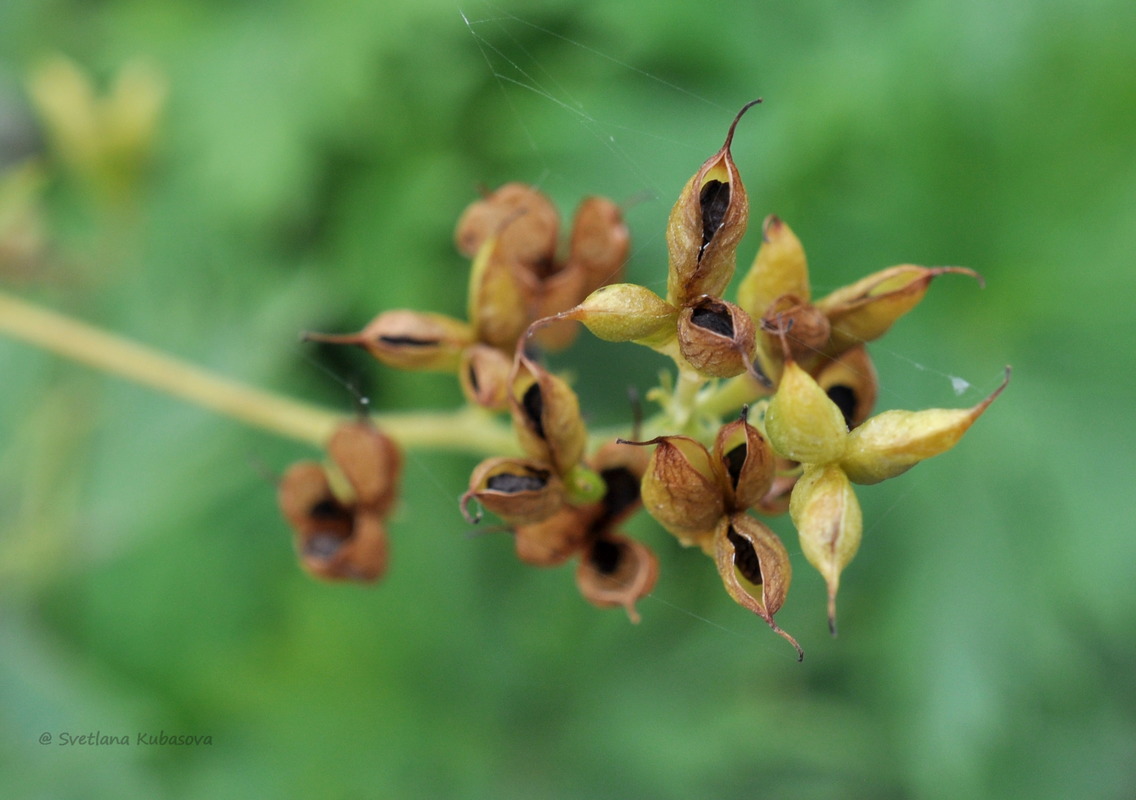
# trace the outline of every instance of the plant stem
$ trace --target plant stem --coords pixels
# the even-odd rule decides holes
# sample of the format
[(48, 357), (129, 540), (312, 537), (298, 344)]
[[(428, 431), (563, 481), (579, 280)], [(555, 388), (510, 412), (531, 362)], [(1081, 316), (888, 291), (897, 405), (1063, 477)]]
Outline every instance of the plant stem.
[[(230, 380), (135, 342), (0, 292), (0, 332), (70, 359), (125, 378), (272, 433), (322, 447), (338, 424), (347, 418), (342, 414)], [(512, 454), (517, 448), (511, 430), (480, 409), (465, 409), (449, 413), (372, 414), (373, 422), (403, 447), (459, 451), (483, 455)]]

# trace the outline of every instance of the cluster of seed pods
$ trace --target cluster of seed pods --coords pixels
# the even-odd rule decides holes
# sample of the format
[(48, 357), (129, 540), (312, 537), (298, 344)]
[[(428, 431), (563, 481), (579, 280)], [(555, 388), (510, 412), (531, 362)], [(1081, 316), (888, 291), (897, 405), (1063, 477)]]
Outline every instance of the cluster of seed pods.
[[(467, 319), (410, 310), (384, 311), (355, 335), (310, 334), (311, 339), (363, 347), (389, 367), (455, 373), (467, 402), (508, 416), (522, 455), (494, 455), (476, 466), (459, 506), (468, 521), (477, 522), (483, 509), (499, 517), (511, 533), (521, 562), (550, 567), (575, 559), (578, 588), (597, 606), (621, 606), (637, 622), (636, 601), (652, 591), (658, 574), (657, 558), (646, 546), (620, 532), (621, 523), (641, 507), (684, 545), (699, 547), (713, 560), (728, 594), (803, 652), (774, 619), (790, 588), (791, 564), (786, 548), (762, 518), (789, 512), (804, 554), (828, 584), (828, 623), (834, 633), (839, 577), (860, 546), (863, 525), (854, 485), (884, 481), (954, 446), (1007, 383), (973, 408), (872, 412), (879, 389), (867, 346), (922, 300), (933, 280), (946, 273), (980, 277), (964, 267), (891, 266), (819, 298), (812, 297), (804, 248), (787, 224), (773, 215), (764, 220), (758, 254), (730, 300), (726, 300), (749, 215), (747, 195), (730, 150), (735, 128), (749, 104), (734, 118), (723, 146), (698, 169), (681, 191), (667, 222), (668, 272), (665, 298), (642, 285), (620, 282), (631, 241), (618, 204), (601, 197), (587, 198), (577, 209), (565, 247), (560, 245), (559, 217), (551, 201), (533, 187), (509, 183), (472, 204), (458, 222), (456, 247), (472, 259)], [(295, 530), (302, 563), (313, 575), (330, 579), (375, 580), (386, 566), (385, 518), (394, 500), (400, 457), (390, 438), (365, 422), (346, 425), (329, 443), (330, 464), (293, 466), (279, 486), (282, 509)], [(576, 390), (543, 363), (542, 353), (570, 345), (580, 323), (601, 340), (641, 344), (671, 359), (684, 394), (673, 387), (652, 390), (663, 410), (647, 422), (651, 438), (589, 436)]]

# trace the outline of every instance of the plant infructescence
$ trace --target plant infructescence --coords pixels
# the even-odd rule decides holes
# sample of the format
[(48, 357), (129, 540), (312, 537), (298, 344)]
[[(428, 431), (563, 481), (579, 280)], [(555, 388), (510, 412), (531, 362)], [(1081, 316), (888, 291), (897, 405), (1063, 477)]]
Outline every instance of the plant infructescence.
[[(506, 184), (469, 207), (457, 226), (457, 245), (472, 260), (467, 320), (409, 310), (384, 311), (355, 335), (309, 334), (310, 338), (364, 347), (386, 366), (454, 372), (469, 404), (508, 416), (520, 452), (494, 453), (474, 469), (460, 508), (472, 523), (485, 508), (507, 523), (521, 561), (546, 567), (577, 559), (577, 584), (584, 597), (598, 606), (622, 606), (637, 621), (636, 600), (653, 590), (658, 564), (650, 549), (619, 532), (620, 522), (641, 506), (684, 545), (699, 547), (713, 559), (728, 593), (801, 651), (796, 641), (773, 621), (790, 588), (791, 564), (784, 545), (760, 517), (789, 512), (806, 556), (827, 582), (829, 626), (835, 631), (835, 601), (841, 572), (859, 548), (863, 522), (853, 485), (878, 483), (952, 447), (1005, 386), (971, 409), (872, 412), (878, 383), (866, 346), (921, 301), (933, 279), (944, 273), (977, 274), (961, 267), (893, 266), (815, 300), (811, 294), (804, 251), (789, 226), (773, 215), (764, 220), (760, 250), (731, 302), (723, 297), (734, 276), (737, 247), (747, 227), (748, 201), (730, 150), (734, 127), (751, 102), (736, 117), (722, 146), (689, 180), (671, 211), (666, 231), (669, 260), (666, 298), (640, 285), (618, 282), (630, 241), (618, 206), (604, 198), (588, 198), (578, 207), (564, 252), (558, 249), (558, 215), (551, 202), (534, 187)], [(305, 462), (290, 469), (279, 486), (281, 502), (296, 532), (301, 560), (309, 571), (324, 578), (370, 580), (382, 573), (387, 559), (383, 521), (398, 476), (399, 453), (381, 426), (356, 421), (339, 430), (329, 445), (330, 467)], [(578, 322), (604, 341), (638, 343), (673, 359), (676, 373), (646, 395), (660, 410), (633, 431), (588, 433), (575, 389), (543, 365), (540, 352), (570, 345)]]
[[(863, 521), (853, 485), (880, 483), (953, 446), (1007, 384), (971, 408), (871, 413), (879, 387), (866, 347), (921, 301), (935, 277), (949, 273), (979, 276), (968, 268), (891, 266), (819, 298), (812, 297), (804, 250), (789, 226), (773, 215), (764, 219), (760, 249), (731, 300), (725, 299), (748, 220), (748, 198), (730, 151), (734, 127), (751, 102), (735, 117), (722, 147), (698, 169), (682, 190), (667, 223), (668, 272), (665, 298), (640, 285), (618, 282), (631, 245), (619, 206), (605, 198), (589, 197), (577, 208), (566, 245), (561, 248), (558, 212), (541, 191), (509, 183), (470, 205), (457, 225), (457, 247), (472, 260), (466, 320), (426, 311), (387, 310), (354, 334), (307, 334), (310, 339), (363, 347), (390, 368), (452, 372), (459, 380), (467, 403), (453, 413), (369, 414), (351, 419), (220, 378), (159, 353), (0, 293), (0, 331), (279, 433), (319, 445), (327, 458), (293, 464), (278, 481), (279, 504), (292, 529), (301, 566), (321, 579), (369, 582), (382, 577), (388, 562), (387, 518), (396, 503), (403, 449), (421, 447), (476, 453), (488, 457), (474, 468), (459, 507), (471, 523), (488, 511), (504, 520), (522, 562), (551, 567), (575, 559), (579, 592), (597, 606), (622, 607), (637, 622), (636, 601), (652, 591), (658, 570), (654, 553), (619, 529), (641, 507), (684, 545), (700, 547), (713, 561), (729, 594), (802, 652), (798, 643), (773, 620), (788, 594), (792, 568), (785, 546), (761, 518), (789, 512), (805, 556), (827, 581), (829, 625), (834, 633), (839, 576), (859, 548)], [(581, 325), (605, 341), (638, 343), (672, 360), (675, 367), (646, 396), (659, 410), (624, 430), (587, 430), (575, 388), (545, 365), (541, 353), (569, 346)]]

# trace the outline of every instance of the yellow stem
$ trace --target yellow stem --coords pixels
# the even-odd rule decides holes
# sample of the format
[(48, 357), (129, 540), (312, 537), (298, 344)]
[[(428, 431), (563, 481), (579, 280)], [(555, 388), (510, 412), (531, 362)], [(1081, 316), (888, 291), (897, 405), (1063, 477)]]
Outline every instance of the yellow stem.
[[(269, 432), (322, 447), (345, 415), (233, 381), (135, 342), (0, 292), (0, 332), (73, 360), (134, 381)], [(517, 448), (511, 431), (480, 409), (465, 409), (452, 413), (374, 414), (372, 420), (403, 447), (452, 450), (480, 454), (512, 454)]]

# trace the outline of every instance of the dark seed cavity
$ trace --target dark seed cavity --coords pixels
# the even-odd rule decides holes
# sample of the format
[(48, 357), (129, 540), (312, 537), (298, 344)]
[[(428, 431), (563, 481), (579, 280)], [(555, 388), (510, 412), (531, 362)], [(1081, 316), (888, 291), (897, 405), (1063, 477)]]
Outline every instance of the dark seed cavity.
[(473, 365), (471, 364), (468, 369), (468, 378), (472, 389), (475, 394), (479, 393), (480, 388), (477, 376), (477, 371)]
[(828, 396), (837, 406), (843, 415), (846, 425), (851, 428), (857, 404), (857, 399), (855, 391), (849, 386), (841, 384), (837, 384), (829, 388), (826, 392)]
[(603, 575), (611, 575), (616, 572), (622, 559), (622, 547), (617, 543), (604, 539), (599, 539), (593, 543), (589, 557), (589, 562), (596, 571)]
[(348, 519), (350, 516), (349, 512), (333, 498), (324, 498), (313, 505), (308, 512), (308, 516), (313, 519), (320, 520), (337, 520)]
[(592, 527), (596, 530), (601, 532), (616, 518), (626, 510), (639, 502), (640, 498), (640, 482), (625, 466), (607, 469), (601, 470), (600, 474), (606, 485), (606, 492), (602, 501), (603, 511)]
[(732, 525), (727, 532), (727, 538), (734, 547), (734, 565), (746, 580), (755, 585), (763, 585), (763, 579), (758, 556), (751, 542), (736, 532)]
[(440, 343), (436, 340), (420, 339), (408, 336), (393, 336), (385, 335), (378, 337), (378, 341), (383, 344), (394, 347), (434, 347)]
[(542, 417), (543, 413), (543, 396), (538, 382), (534, 382), (525, 392), (522, 399), (522, 406), (526, 415), (532, 424), (538, 437), (545, 439), (545, 434)]
[(528, 491), (539, 491), (545, 487), (549, 476), (548, 472), (535, 472), (527, 474), (517, 474), (503, 473), (491, 476), (486, 483), (486, 489), (512, 494)]
[(729, 339), (734, 337), (734, 329), (731, 315), (726, 307), (719, 304), (711, 304), (711, 305), (695, 307), (692, 312), (691, 323), (696, 326), (710, 331)]
[(711, 179), (702, 188), (700, 194), (700, 204), (702, 213), (703, 231), (703, 239), (699, 254), (699, 259), (722, 224), (730, 201), (730, 184)]
[(739, 482), (743, 467), (748, 454), (747, 444), (743, 441), (724, 455), (724, 461), (733, 487), (736, 489)]

